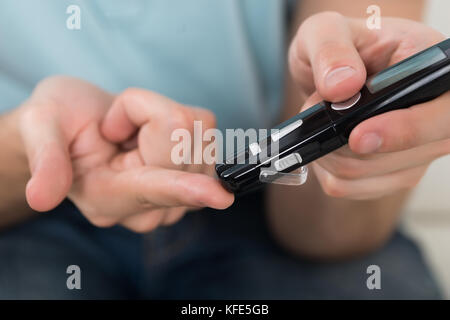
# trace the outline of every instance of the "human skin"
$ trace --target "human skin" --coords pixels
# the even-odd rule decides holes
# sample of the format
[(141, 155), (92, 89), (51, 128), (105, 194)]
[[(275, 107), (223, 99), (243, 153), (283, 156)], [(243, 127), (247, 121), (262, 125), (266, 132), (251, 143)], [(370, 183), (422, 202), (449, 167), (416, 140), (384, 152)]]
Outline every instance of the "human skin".
[[(158, 141), (168, 141), (168, 131), (181, 127), (191, 130), (195, 119), (206, 121), (205, 129), (214, 126), (213, 116), (204, 110), (187, 107), (148, 91), (130, 89), (116, 97), (80, 80), (63, 77), (46, 79), (37, 87), (32, 97), (16, 110), (0, 118), (0, 132), (4, 152), (0, 156), (0, 210), (3, 223), (8, 224), (32, 215), (25, 202), (37, 211), (53, 209), (66, 195), (73, 200), (90, 221), (98, 226), (123, 225), (138, 232), (149, 232), (159, 225), (174, 223), (190, 208), (209, 206), (218, 209), (227, 208), (233, 200), (210, 175), (210, 167), (175, 167), (166, 161), (169, 145)], [(317, 161), (313, 166), (308, 184), (300, 188), (271, 185), (267, 196), (268, 222), (277, 239), (292, 252), (322, 259), (339, 258), (370, 251), (384, 243), (394, 228), (400, 211), (410, 189), (416, 185), (431, 161), (449, 151), (448, 112), (445, 108), (450, 98), (446, 95), (431, 102), (405, 110), (391, 112), (364, 122), (352, 132), (349, 145)], [(309, 17), (295, 33), (289, 56), (291, 78), (287, 81), (285, 118), (297, 113), (304, 102), (304, 109), (323, 98), (333, 101), (344, 100), (358, 91), (363, 84), (367, 73), (372, 73), (439, 41), (443, 36), (423, 25), (399, 19), (384, 19), (381, 32), (369, 32), (365, 27), (365, 21), (346, 18), (338, 14), (329, 12)], [(304, 0), (299, 11), (305, 16), (337, 6), (344, 13), (359, 10), (364, 13), (369, 2), (361, 1), (350, 7), (342, 1)], [(384, 11), (418, 19), (422, 8), (421, 1), (398, 1), (379, 2)], [(326, 75), (335, 68), (351, 65), (356, 72), (348, 78), (329, 87), (325, 85)], [(169, 106), (173, 109), (175, 122), (165, 123), (162, 106)], [(381, 143), (368, 143), (364, 137), (368, 133), (379, 135)], [(76, 106), (92, 106), (80, 113)], [(160, 117), (161, 121), (149, 121), (155, 116)], [(370, 150), (376, 144), (378, 150)], [(157, 163), (156, 168), (147, 166)]]
[[(215, 126), (215, 117), (209, 110), (185, 106), (150, 91), (138, 89), (129, 89), (118, 95), (113, 95), (82, 80), (61, 76), (55, 76), (44, 80), (36, 87), (30, 98), (14, 111), (3, 118), (11, 140), (10, 147), (3, 155), (7, 160), (0, 162), (0, 167), (7, 178), (3, 181), (18, 181), (9, 195), (18, 200), (25, 192), (27, 204), (36, 211), (47, 211), (53, 209), (66, 197), (72, 200), (89, 221), (98, 227), (107, 227), (119, 224), (137, 232), (148, 232), (160, 225), (169, 225), (179, 220), (188, 209), (207, 207), (224, 209), (233, 203), (233, 195), (225, 191), (217, 180), (212, 177), (212, 167), (204, 164), (196, 165), (175, 165), (171, 160), (171, 150), (174, 144), (170, 139), (173, 130), (182, 128), (192, 132), (194, 121), (202, 121), (204, 131)], [(3, 195), (1, 212), (21, 212), (24, 217), (30, 213), (20, 201), (14, 202)], [(7, 161), (14, 158), (20, 161)]]
[[(364, 121), (352, 131), (348, 145), (312, 163), (308, 183), (300, 188), (271, 185), (268, 194), (268, 220), (276, 238), (292, 252), (317, 259), (337, 259), (362, 254), (375, 249), (385, 243), (396, 226), (399, 215), (411, 189), (415, 187), (432, 161), (450, 152), (449, 108), (450, 94), (445, 94), (438, 99), (403, 110), (394, 111)], [(334, 6), (343, 13), (353, 14), (358, 11), (362, 16), (370, 1), (353, 2), (352, 6), (345, 6), (346, 1), (323, 1), (305, 2), (306, 8), (300, 8), (301, 13), (308, 16), (294, 32), (289, 52), (289, 70), (291, 75), (287, 81), (287, 97), (284, 118), (288, 118), (299, 111), (299, 106), (303, 105), (302, 110), (323, 99), (335, 102), (345, 100), (358, 92), (368, 76), (445, 39), (442, 34), (422, 24), (409, 20), (397, 18), (382, 18), (382, 30), (368, 30), (365, 19), (349, 18), (337, 12), (324, 12), (313, 15), (304, 12), (312, 7), (317, 10)], [(422, 1), (398, 1), (377, 2), (381, 6), (383, 15), (402, 15), (419, 20), (422, 9)], [(342, 71), (340, 80), (336, 69)], [(335, 76), (327, 79), (330, 74)]]

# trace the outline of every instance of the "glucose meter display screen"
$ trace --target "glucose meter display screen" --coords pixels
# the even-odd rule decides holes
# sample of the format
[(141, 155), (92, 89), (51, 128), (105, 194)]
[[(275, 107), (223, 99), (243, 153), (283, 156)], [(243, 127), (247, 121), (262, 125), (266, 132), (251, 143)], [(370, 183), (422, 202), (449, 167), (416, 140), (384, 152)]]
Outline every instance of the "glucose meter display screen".
[(393, 84), (406, 78), (411, 75), (424, 69), (429, 66), (446, 58), (445, 54), (439, 47), (433, 47), (416, 56), (394, 65), (391, 67), (369, 78), (366, 84), (367, 87), (372, 94), (376, 93), (385, 88)]

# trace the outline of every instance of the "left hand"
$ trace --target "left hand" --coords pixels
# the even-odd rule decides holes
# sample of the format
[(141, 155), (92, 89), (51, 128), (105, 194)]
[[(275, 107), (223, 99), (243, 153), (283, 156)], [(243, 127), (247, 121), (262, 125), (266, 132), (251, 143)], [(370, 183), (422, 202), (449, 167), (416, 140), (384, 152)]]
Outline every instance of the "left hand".
[[(212, 175), (213, 167), (206, 164), (174, 164), (171, 151), (176, 142), (171, 141), (171, 134), (177, 129), (186, 130), (193, 135), (194, 121), (201, 121), (205, 130), (214, 127), (215, 117), (210, 111), (180, 104), (168, 98), (147, 90), (131, 88), (118, 95), (113, 95), (83, 80), (64, 76), (54, 76), (41, 80), (28, 100), (15, 110), (18, 119), (16, 128), (24, 143), (20, 153), (25, 153), (32, 175), (26, 187), (27, 202), (35, 211), (47, 211), (53, 209), (66, 197), (72, 200), (87, 220), (99, 227), (121, 225), (133, 231), (142, 233), (151, 231), (161, 225), (169, 225), (179, 221), (188, 210), (208, 207), (223, 209), (231, 205), (234, 199), (233, 195), (226, 191)], [(194, 145), (191, 151), (194, 155), (198, 146)]]
[[(312, 166), (323, 189), (328, 195), (341, 198), (362, 200), (379, 198), (397, 191), (412, 188), (420, 181), (430, 163), (437, 158), (450, 153), (450, 92), (432, 101), (405, 109), (389, 112), (369, 119), (358, 125), (351, 133), (348, 145), (314, 162)], [(364, 84), (367, 74), (373, 74), (420, 51), (445, 39), (443, 35), (422, 24), (404, 19), (390, 18), (382, 19), (382, 30), (368, 30), (363, 19), (350, 19), (333, 12), (325, 12), (310, 17), (301, 26), (290, 48), (289, 57), (291, 75), (300, 87), (303, 95), (308, 98), (304, 106), (310, 106), (321, 100), (326, 100), (334, 102), (346, 100), (358, 92)]]

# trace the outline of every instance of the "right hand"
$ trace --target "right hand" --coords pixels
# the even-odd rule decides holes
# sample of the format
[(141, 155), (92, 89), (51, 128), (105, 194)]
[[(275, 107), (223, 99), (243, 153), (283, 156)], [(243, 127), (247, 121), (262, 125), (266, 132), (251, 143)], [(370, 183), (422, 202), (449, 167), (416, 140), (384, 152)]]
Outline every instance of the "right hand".
[(170, 158), (173, 143), (169, 140), (173, 130), (179, 128), (187, 129), (192, 133), (194, 120), (201, 120), (204, 131), (214, 126), (214, 115), (205, 109), (186, 107), (155, 93), (139, 89), (128, 89), (118, 96), (114, 96), (84, 81), (67, 77), (52, 77), (41, 82), (35, 89), (32, 95), (19, 109), (19, 126), (30, 168), (31, 176), (26, 188), (27, 203), (36, 211), (47, 211), (55, 208), (67, 195), (92, 224), (103, 228), (119, 224), (137, 232), (148, 232), (160, 225), (172, 224), (180, 219), (189, 208), (210, 207), (222, 210), (233, 203), (233, 195), (224, 190), (217, 180), (212, 177), (211, 165), (174, 165)]
[[(450, 93), (430, 101), (404, 109), (387, 112), (365, 120), (352, 130), (347, 145), (315, 161), (312, 166), (324, 192), (331, 196), (351, 200), (374, 200), (394, 194), (405, 193), (416, 186), (421, 180), (431, 162), (438, 158), (450, 153), (449, 107)], [(331, 12), (324, 12), (309, 17), (299, 29), (290, 49), (290, 68), (293, 79), (297, 81), (298, 89), (305, 97), (310, 95), (304, 106), (309, 107), (322, 100), (336, 102), (345, 100), (356, 94), (364, 84), (368, 75), (372, 75), (429, 47), (445, 39), (442, 34), (423, 24), (405, 19), (393, 18), (383, 18), (383, 28), (379, 30), (368, 30), (365, 20), (350, 18)]]

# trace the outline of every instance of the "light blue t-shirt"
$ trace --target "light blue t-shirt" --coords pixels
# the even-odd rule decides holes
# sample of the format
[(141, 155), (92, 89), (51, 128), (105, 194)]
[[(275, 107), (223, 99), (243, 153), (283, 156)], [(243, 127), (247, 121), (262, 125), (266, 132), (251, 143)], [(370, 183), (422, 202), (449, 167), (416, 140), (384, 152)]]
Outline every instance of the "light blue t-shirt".
[[(0, 112), (16, 107), (29, 96), (32, 89), (41, 79), (54, 74), (70, 75), (84, 79), (112, 92), (119, 92), (128, 87), (140, 87), (155, 91), (183, 103), (208, 108), (216, 113), (219, 128), (231, 128), (268, 127), (279, 111), (282, 90), (285, 49), (284, 37), (285, 21), (285, 1), (262, 0), (46, 0), (1, 0), (0, 5)], [(65, 24), (71, 15), (65, 12), (70, 5), (78, 5), (81, 11), (81, 30), (69, 30)]]

